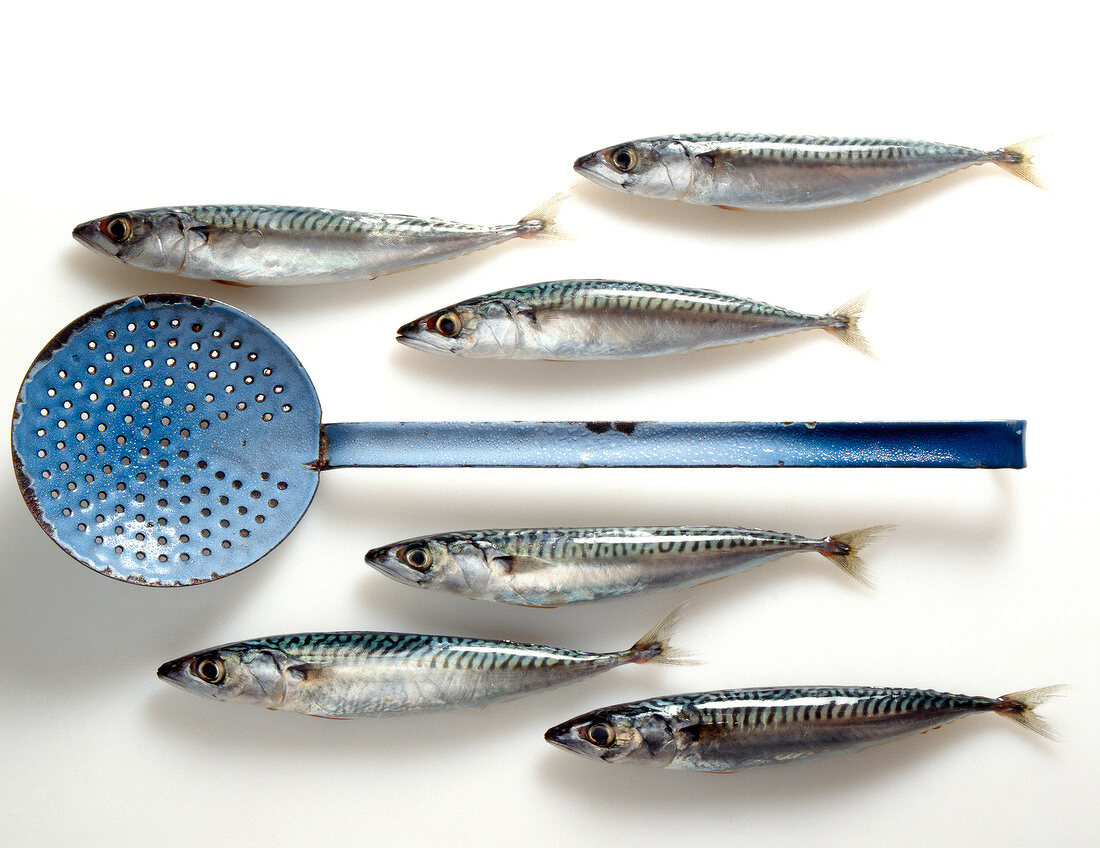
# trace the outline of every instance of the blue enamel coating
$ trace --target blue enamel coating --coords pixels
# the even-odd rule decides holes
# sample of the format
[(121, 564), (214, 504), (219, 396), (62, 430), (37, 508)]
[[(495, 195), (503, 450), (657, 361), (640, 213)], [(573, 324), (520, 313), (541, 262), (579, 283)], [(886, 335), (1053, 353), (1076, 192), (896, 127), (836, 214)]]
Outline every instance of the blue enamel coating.
[(1024, 468), (1024, 421), (962, 422), (530, 422), (383, 422), (325, 425), (325, 467), (380, 466), (617, 467), (863, 467)]
[(290, 350), (275, 336), (241, 311), (217, 302), (177, 295), (152, 295), (107, 304), (73, 322), (44, 349), (24, 380), (15, 409), (12, 433), (13, 460), (27, 504), (44, 529), (71, 556), (107, 576), (148, 585), (174, 585), (208, 581), (248, 566), (278, 544), (294, 528), (315, 493), (320, 407), (313, 385)]
[(30, 368), (19, 393), (12, 424), (13, 463), (26, 503), (46, 532), (72, 557), (105, 575), (143, 585), (168, 586), (206, 582), (244, 568), (265, 555), (293, 529), (313, 498), (320, 468), (355, 466), (740, 466), (1023, 467), (1023, 421), (918, 423), (400, 422), (323, 425), (315, 388), (294, 355), (271, 331), (242, 312), (219, 302), (181, 295), (147, 295), (109, 303), (75, 320), (49, 343)]

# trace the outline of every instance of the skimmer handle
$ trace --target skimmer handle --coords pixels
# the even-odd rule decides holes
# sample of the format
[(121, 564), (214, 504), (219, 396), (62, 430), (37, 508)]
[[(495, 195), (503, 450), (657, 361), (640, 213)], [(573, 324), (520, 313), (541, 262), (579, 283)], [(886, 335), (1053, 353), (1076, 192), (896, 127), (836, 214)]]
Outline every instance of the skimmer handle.
[(323, 424), (320, 468), (357, 467), (871, 467), (1024, 468), (1024, 421), (1018, 420), (954, 422), (386, 422)]

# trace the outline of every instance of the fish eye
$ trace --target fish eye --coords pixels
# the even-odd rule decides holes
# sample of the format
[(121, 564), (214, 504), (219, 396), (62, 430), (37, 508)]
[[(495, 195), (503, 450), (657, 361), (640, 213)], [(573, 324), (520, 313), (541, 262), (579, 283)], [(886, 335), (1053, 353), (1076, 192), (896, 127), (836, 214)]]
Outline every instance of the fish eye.
[(119, 243), (126, 241), (130, 236), (132, 232), (132, 227), (129, 219), (125, 216), (117, 216), (106, 223), (102, 228), (103, 232), (113, 241)]
[(206, 657), (195, 660), (192, 665), (192, 670), (195, 675), (205, 682), (211, 684), (219, 684), (225, 680), (225, 666), (221, 659), (214, 657)]
[(442, 335), (446, 337), (454, 337), (460, 332), (462, 325), (460, 316), (452, 310), (449, 310), (439, 314), (432, 320), (430, 328)]
[(610, 724), (604, 723), (598, 723), (590, 726), (582, 733), (591, 743), (599, 747), (609, 747), (615, 742), (616, 736), (614, 728)]
[(610, 163), (618, 170), (625, 173), (632, 171), (635, 167), (637, 163), (637, 155), (633, 148), (628, 146), (624, 146), (616, 149), (610, 154), (609, 159)]
[(412, 546), (407, 548), (402, 557), (405, 563), (415, 570), (426, 572), (432, 563), (432, 557), (430, 552), (427, 548), (419, 546)]

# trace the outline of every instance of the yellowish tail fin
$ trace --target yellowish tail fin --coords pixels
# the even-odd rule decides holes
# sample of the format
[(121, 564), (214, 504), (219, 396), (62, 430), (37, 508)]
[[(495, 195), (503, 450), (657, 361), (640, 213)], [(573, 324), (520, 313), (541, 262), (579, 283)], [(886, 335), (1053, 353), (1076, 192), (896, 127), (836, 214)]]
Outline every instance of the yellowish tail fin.
[(840, 319), (841, 323), (837, 326), (828, 326), (824, 328), (846, 344), (874, 358), (875, 354), (860, 330), (858, 323), (863, 314), (869, 295), (865, 293), (844, 304), (829, 314), (833, 318)]
[(644, 635), (629, 649), (625, 653), (633, 663), (642, 663), (652, 661), (660, 664), (681, 665), (698, 665), (698, 661), (689, 653), (670, 646), (669, 639), (677, 626), (683, 619), (688, 602), (683, 602), (673, 610)]
[(1048, 136), (1044, 135), (1025, 140), (1005, 147), (1002, 151), (997, 151), (1004, 157), (993, 161), (998, 165), (1014, 175), (1044, 190), (1048, 189), (1039, 176), (1035, 162), (1036, 152), (1041, 141)]
[(1006, 694), (1000, 698), (1005, 707), (996, 711), (1019, 723), (1025, 727), (1049, 739), (1057, 741), (1057, 737), (1047, 721), (1036, 715), (1033, 711), (1039, 706), (1054, 698), (1063, 697), (1068, 687), (1064, 685), (1055, 685)]
[(518, 224), (525, 227), (526, 231), (520, 234), (525, 237), (531, 237), (565, 239), (571, 238), (556, 224), (556, 218), (562, 204), (569, 196), (569, 192), (559, 192), (539, 206), (521, 218)]
[(820, 550), (823, 555), (855, 579), (869, 588), (874, 588), (868, 575), (866, 564), (860, 555), (864, 547), (894, 528), (894, 525), (879, 525), (826, 537), (827, 548)]

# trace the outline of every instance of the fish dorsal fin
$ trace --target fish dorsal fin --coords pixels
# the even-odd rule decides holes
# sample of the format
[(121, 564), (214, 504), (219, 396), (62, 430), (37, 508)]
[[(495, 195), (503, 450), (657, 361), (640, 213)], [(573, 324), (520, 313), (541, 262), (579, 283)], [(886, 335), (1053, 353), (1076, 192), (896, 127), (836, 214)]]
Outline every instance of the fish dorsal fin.
[(724, 298), (729, 298), (730, 296), (727, 292), (723, 292), (716, 289), (693, 287), (689, 291), (718, 296)]
[(493, 562), (498, 563), (506, 574), (513, 574), (534, 571), (549, 567), (554, 564), (547, 560), (519, 555), (499, 555), (493, 557)]

